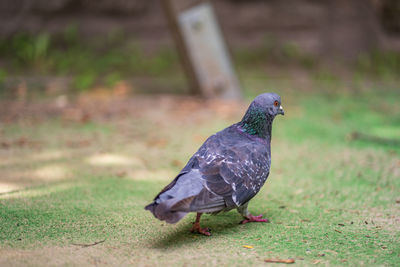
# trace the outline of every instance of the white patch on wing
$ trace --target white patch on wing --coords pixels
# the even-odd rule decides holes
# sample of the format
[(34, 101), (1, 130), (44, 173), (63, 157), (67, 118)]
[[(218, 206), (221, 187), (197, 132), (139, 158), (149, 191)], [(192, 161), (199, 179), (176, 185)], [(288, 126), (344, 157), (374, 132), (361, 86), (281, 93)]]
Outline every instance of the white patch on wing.
[(207, 185), (206, 179), (205, 181), (204, 178), (202, 183), (205, 188), (210, 192), (213, 192)]
[(222, 178), (226, 184), (230, 184), (221, 174), (220, 177), (222, 177)]
[(238, 206), (241, 204), (237, 201), (236, 194), (233, 194), (232, 197), (232, 199), (237, 206)]

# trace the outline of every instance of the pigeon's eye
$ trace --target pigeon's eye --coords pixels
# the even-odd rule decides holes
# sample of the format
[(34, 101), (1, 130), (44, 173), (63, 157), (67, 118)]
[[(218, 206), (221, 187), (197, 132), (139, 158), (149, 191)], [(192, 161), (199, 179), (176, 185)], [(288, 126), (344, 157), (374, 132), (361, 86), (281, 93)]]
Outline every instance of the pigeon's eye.
[(279, 106), (279, 102), (277, 101), (275, 101), (274, 104), (275, 107), (278, 107)]

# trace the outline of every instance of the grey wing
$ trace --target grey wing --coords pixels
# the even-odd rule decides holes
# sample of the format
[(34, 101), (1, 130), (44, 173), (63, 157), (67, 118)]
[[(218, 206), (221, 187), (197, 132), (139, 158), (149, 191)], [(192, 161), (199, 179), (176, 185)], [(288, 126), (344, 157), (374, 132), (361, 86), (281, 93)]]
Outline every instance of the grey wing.
[(261, 145), (245, 143), (241, 145), (236, 142), (235, 144), (223, 145), (220, 139), (213, 136), (208, 140), (190, 160), (187, 165), (173, 182), (164, 189), (155, 199), (155, 203), (169, 203), (169, 210), (174, 211), (217, 212), (232, 209), (240, 206), (246, 203), (257, 194), (267, 178), (269, 173), (270, 158), (266, 148)]
[(203, 181), (204, 187), (202, 201), (195, 201), (196, 199), (192, 202), (192, 208), (200, 210), (207, 208), (217, 207), (221, 210), (235, 208), (242, 205), (247, 202), (256, 195), (268, 177), (270, 163), (268, 155), (264, 151), (252, 146), (244, 146), (242, 147), (232, 147), (228, 149), (217, 150), (213, 153), (206, 153), (205, 157), (199, 156), (199, 166)]
[(238, 207), (246, 203), (256, 195), (259, 191), (267, 179), (269, 174), (269, 167), (270, 165), (267, 157), (263, 153), (252, 152), (246, 159), (235, 162), (224, 162), (221, 167), (220, 174), (223, 179), (232, 186), (232, 193), (231, 197), (234, 204)]
[(154, 200), (157, 205), (161, 203), (168, 204), (169, 211), (183, 211), (188, 212), (192, 211), (201, 212), (216, 212), (225, 208), (226, 206), (224, 198), (206, 188), (205, 186), (204, 173), (209, 174), (219, 169), (219, 161), (215, 160), (209, 161), (206, 168), (202, 169), (199, 166), (197, 155), (196, 153), (191, 159), (187, 165), (177, 177), (158, 194)]

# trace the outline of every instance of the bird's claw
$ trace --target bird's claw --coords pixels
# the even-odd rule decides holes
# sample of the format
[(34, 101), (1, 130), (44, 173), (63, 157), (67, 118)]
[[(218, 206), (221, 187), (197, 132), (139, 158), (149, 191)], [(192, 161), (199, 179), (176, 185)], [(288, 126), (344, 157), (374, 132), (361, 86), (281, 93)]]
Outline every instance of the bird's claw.
[(194, 233), (202, 234), (203, 235), (207, 236), (211, 236), (210, 229), (208, 228), (202, 228), (194, 229), (192, 228), (191, 232)]
[(192, 233), (197, 233), (207, 236), (211, 236), (210, 229), (208, 228), (201, 228), (200, 225), (197, 225), (195, 223), (191, 230)]
[(254, 216), (250, 214), (251, 215), (244, 217), (246, 218), (239, 223), (242, 224), (243, 224), (251, 222), (264, 222), (268, 223), (270, 222), (267, 218), (263, 218), (263, 215), (261, 214), (257, 216)]

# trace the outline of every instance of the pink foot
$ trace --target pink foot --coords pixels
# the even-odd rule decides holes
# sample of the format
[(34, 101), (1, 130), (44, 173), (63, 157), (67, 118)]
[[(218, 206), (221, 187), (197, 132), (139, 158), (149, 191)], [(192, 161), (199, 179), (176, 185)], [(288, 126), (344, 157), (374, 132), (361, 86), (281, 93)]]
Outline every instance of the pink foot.
[(192, 233), (197, 233), (202, 234), (207, 236), (211, 236), (210, 229), (208, 228), (201, 228), (199, 224), (195, 223), (194, 224), (191, 230)]
[(254, 216), (250, 214), (249, 216), (245, 217), (245, 219), (239, 223), (242, 224), (243, 224), (251, 222), (264, 222), (269, 223), (270, 221), (266, 218), (261, 218), (264, 216), (261, 214), (258, 216)]

